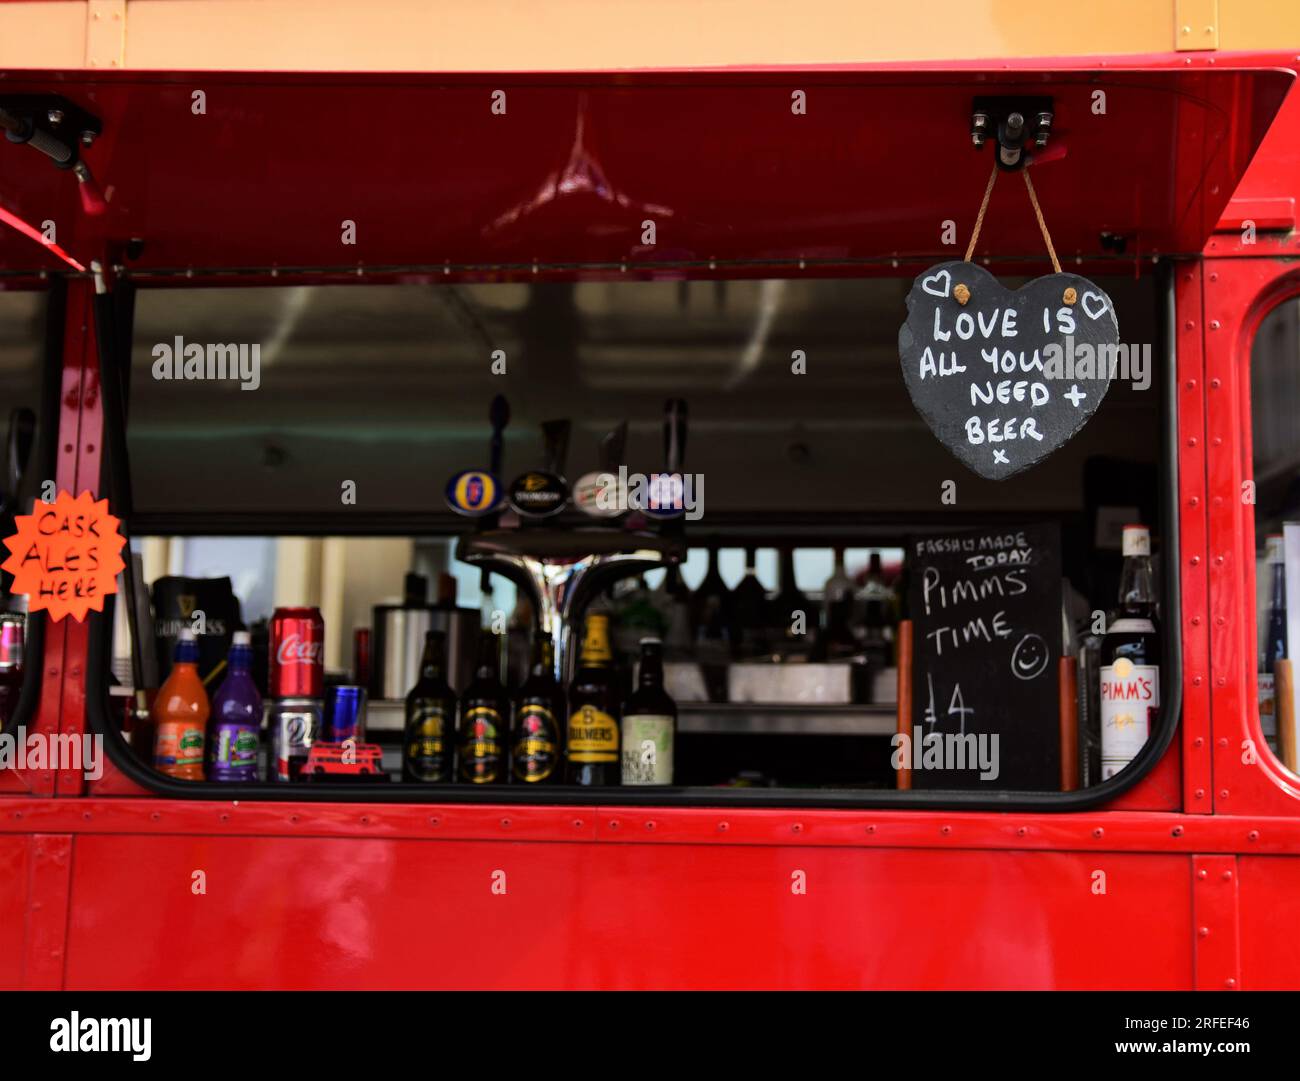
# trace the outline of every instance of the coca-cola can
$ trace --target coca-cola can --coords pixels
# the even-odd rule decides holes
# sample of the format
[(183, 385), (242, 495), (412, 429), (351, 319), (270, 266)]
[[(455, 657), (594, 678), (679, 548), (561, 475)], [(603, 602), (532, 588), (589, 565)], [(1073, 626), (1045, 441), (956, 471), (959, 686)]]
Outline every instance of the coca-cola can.
[(276, 608), (272, 618), (269, 643), (268, 697), (275, 699), (296, 698), (319, 699), (323, 698), (324, 660), (324, 623), (319, 609), (314, 607)]

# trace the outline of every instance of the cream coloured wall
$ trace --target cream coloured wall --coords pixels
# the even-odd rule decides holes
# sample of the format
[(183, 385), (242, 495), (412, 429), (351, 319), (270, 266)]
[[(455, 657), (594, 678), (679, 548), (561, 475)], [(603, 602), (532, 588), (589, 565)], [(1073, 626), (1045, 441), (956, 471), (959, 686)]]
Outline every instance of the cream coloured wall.
[(1038, 0), (802, 0), (556, 0), (526, 3), (511, 0), (107, 0), (0, 3), (0, 67), (197, 70), (488, 71), (846, 64), (870, 62), (1138, 54), (1184, 50), (1300, 48), (1300, 5), (1293, 0), (1097, 0), (1075, 7)]

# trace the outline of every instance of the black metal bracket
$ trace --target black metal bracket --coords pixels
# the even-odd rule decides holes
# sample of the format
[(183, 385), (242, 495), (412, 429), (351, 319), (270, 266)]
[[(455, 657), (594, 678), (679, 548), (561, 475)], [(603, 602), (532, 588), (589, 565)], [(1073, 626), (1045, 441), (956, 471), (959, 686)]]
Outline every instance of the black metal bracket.
[(980, 150), (990, 139), (995, 144), (998, 166), (1007, 171), (1017, 171), (1031, 160), (1030, 148), (1043, 149), (1048, 145), (1054, 118), (1054, 106), (1052, 97), (1007, 96), (1003, 97), (976, 97), (973, 101), (970, 132), (973, 146)]
[(54, 94), (36, 95), (0, 95), (0, 128), (9, 142), (30, 145), (46, 154), (57, 168), (68, 170), (75, 169), (79, 163), (81, 148), (92, 144), (103, 132), (100, 120), (66, 99)]

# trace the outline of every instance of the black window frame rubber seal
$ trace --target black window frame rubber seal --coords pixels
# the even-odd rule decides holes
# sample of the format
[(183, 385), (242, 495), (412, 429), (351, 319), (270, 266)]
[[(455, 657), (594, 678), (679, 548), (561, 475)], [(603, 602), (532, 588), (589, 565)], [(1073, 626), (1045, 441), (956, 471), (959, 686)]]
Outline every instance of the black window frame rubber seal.
[[(264, 782), (228, 783), (185, 781), (169, 777), (140, 762), (117, 725), (109, 724), (108, 659), (111, 637), (111, 611), (89, 614), (86, 713), (89, 730), (100, 736), (111, 762), (129, 779), (160, 796), (179, 799), (285, 802), (324, 802), (564, 806), (618, 806), (880, 810), (884, 809), (1073, 812), (1097, 809), (1138, 784), (1167, 752), (1180, 725), (1182, 709), (1182, 629), (1179, 567), (1177, 371), (1173, 261), (1164, 259), (1158, 267), (1157, 300), (1162, 309), (1156, 323), (1162, 338), (1161, 458), (1166, 481), (1160, 491), (1163, 654), (1162, 684), (1168, 692), (1159, 727), (1129, 766), (1108, 781), (1072, 792), (801, 789), (685, 787), (656, 788), (442, 784), (416, 784), (408, 782)], [(110, 496), (129, 489), (124, 403), (127, 374), (118, 362), (131, 351), (113, 345), (118, 334), (98, 333), (99, 353)], [(96, 322), (125, 318), (108, 294), (96, 296)], [(129, 542), (129, 506), (111, 505)]]

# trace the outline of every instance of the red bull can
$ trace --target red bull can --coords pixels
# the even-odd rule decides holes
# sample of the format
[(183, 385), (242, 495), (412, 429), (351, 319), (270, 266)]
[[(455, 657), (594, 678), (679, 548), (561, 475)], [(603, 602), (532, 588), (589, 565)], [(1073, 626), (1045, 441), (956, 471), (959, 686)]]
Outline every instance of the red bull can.
[(329, 698), (328, 717), (329, 742), (341, 743), (350, 739), (361, 743), (365, 737), (365, 715), (367, 695), (364, 687), (356, 685), (341, 685), (333, 688)]

